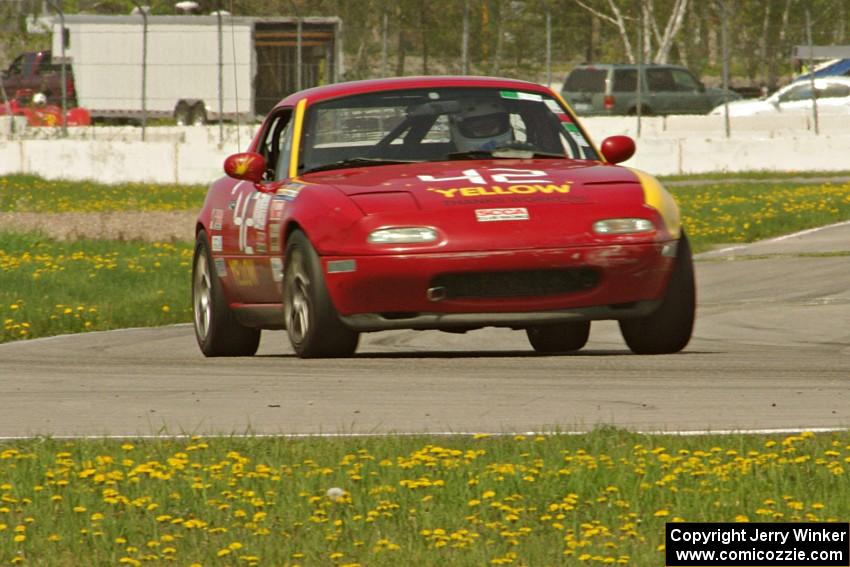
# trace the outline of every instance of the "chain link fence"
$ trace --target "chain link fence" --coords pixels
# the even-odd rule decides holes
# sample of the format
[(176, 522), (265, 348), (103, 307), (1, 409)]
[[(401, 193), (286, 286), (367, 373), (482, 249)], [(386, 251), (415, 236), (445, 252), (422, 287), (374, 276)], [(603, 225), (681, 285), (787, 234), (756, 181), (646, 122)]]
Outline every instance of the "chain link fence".
[[(283, 96), (300, 89), (341, 80), (416, 74), (468, 74), (508, 76), (546, 84), (564, 93), (580, 116), (629, 116), (610, 125), (637, 137), (693, 134), (730, 137), (754, 132), (771, 136), (786, 130), (819, 133), (845, 127), (840, 99), (850, 100), (850, 86), (809, 74), (783, 91), (764, 97), (777, 76), (791, 81), (792, 43), (799, 72), (813, 69), (830, 58), (850, 57), (850, 51), (824, 51), (815, 43), (841, 39), (828, 15), (791, 2), (748, 3), (754, 23), (762, 16), (763, 46), (756, 25), (746, 28), (728, 0), (692, 4), (679, 31), (672, 37), (668, 60), (692, 70), (691, 83), (654, 65), (655, 48), (661, 47), (665, 16), (653, 13), (651, 0), (610, 3), (633, 8), (630, 14), (622, 13), (617, 33), (602, 2), (557, 3), (546, 1), (457, 0), (450, 3), (434, 2), (431, 13), (416, 19), (385, 2), (382, 10), (344, 30), (340, 18), (324, 17), (243, 18), (217, 14), (212, 16), (148, 16), (141, 8), (135, 16), (90, 16), (64, 16), (52, 1), (53, 60), (45, 64), (42, 84), (1, 89), (6, 114), (14, 114), (9, 101), (31, 108), (34, 94), (46, 90), (50, 104), (68, 110), (79, 104), (96, 120), (122, 121), (143, 127), (113, 129), (116, 139), (151, 139), (150, 125), (218, 123), (220, 143), (224, 142), (229, 123), (259, 119)], [(564, 80), (581, 62), (603, 69), (603, 63), (631, 64), (632, 79), (607, 75), (591, 94), (597, 109), (570, 91)], [(695, 98), (706, 92), (699, 69), (708, 72), (708, 83), (731, 94), (733, 88), (760, 104), (741, 105), (732, 94), (718, 98), (717, 108), (684, 109), (686, 113), (713, 113), (706, 119), (678, 115), (683, 109), (661, 107), (662, 100)], [(46, 129), (23, 128), (20, 120), (1, 130), (19, 137), (66, 136), (103, 139), (93, 128)], [(619, 92), (628, 93), (635, 102), (628, 108), (615, 107)], [(772, 37), (782, 53), (768, 61), (767, 37)], [(160, 88), (159, 84), (181, 85), (179, 99)], [(755, 57), (755, 67), (773, 70), (745, 73)], [(106, 29), (94, 20), (112, 21), (114, 29)], [(789, 71), (776, 73), (776, 60), (780, 60)], [(90, 45), (116, 45), (99, 51)], [(193, 50), (177, 49), (181, 42)], [(67, 80), (56, 79), (64, 70)], [(610, 91), (619, 84), (625, 91)]]

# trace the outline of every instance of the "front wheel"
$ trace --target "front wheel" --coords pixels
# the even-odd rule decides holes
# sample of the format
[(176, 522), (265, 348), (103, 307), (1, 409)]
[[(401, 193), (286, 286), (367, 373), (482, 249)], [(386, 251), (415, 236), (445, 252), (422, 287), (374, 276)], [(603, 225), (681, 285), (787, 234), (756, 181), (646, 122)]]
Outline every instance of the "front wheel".
[(691, 338), (695, 318), (696, 296), (692, 254), (687, 237), (683, 233), (678, 244), (678, 253), (665, 295), (659, 307), (647, 316), (619, 321), (620, 330), (629, 348), (636, 354), (670, 354), (683, 350)]
[(359, 333), (349, 328), (341, 321), (328, 293), (323, 276), (319, 257), (303, 231), (295, 230), (287, 239), (285, 255), (284, 286), (284, 314), (287, 331), (291, 344), (297, 355), (303, 358), (349, 357), (355, 352), (359, 339)]
[(577, 351), (584, 347), (588, 340), (590, 329), (590, 321), (583, 321), (548, 325), (528, 328), (526, 331), (529, 342), (537, 353), (553, 353)]
[(198, 234), (194, 253), (192, 282), (192, 298), (194, 327), (197, 341), (204, 355), (209, 357), (226, 356), (252, 356), (257, 352), (262, 330), (243, 326), (237, 320), (228, 305), (211, 257), (206, 232), (202, 230)]

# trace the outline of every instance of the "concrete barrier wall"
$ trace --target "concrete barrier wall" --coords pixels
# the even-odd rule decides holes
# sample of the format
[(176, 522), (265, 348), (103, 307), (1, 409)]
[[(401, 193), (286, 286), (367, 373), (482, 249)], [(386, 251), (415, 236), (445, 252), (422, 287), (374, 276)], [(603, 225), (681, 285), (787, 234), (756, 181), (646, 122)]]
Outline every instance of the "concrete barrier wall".
[[(0, 174), (23, 173), (35, 174), (51, 179), (59, 178), (117, 183), (126, 181), (164, 183), (207, 184), (222, 175), (222, 163), (227, 156), (246, 147), (255, 127), (244, 127), (237, 142), (234, 129), (229, 131), (224, 144), (219, 144), (217, 127), (149, 129), (149, 141), (140, 142), (138, 128), (99, 129), (90, 136), (79, 130), (66, 139), (56, 138), (56, 131), (41, 129), (33, 134), (42, 139), (0, 139)], [(850, 169), (850, 118), (837, 116), (823, 122), (823, 132), (820, 136), (807, 129), (805, 116), (781, 123), (749, 118), (748, 130), (735, 130), (729, 139), (715, 131), (718, 124), (722, 127), (722, 117), (678, 116), (669, 118), (652, 117), (643, 120), (636, 155), (625, 164), (658, 175), (760, 170), (787, 171), (815, 170), (830, 171)], [(608, 135), (625, 134), (636, 138), (636, 120), (625, 117), (586, 118), (584, 125), (598, 144)]]

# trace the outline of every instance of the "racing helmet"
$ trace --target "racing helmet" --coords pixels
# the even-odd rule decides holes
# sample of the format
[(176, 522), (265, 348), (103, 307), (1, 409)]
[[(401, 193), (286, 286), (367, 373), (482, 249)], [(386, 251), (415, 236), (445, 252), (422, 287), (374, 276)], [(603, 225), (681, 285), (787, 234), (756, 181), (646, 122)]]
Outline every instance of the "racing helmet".
[(47, 98), (44, 93), (38, 92), (33, 95), (32, 100), (33, 104), (37, 106), (45, 106), (47, 102)]
[(495, 101), (471, 101), (464, 103), (460, 112), (450, 115), (450, 127), (453, 140), (458, 151), (484, 150), (497, 148), (513, 141), (513, 134), (509, 115), (503, 105)]

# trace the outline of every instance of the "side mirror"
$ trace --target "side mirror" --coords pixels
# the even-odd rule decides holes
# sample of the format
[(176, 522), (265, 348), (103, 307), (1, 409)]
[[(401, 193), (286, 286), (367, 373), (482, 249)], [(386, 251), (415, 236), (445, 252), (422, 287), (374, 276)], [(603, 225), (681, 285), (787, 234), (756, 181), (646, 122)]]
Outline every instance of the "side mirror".
[(228, 157), (224, 163), (224, 171), (230, 177), (237, 179), (250, 181), (254, 183), (261, 183), (265, 171), (266, 165), (265, 158), (260, 154), (253, 152), (236, 153)]
[(614, 164), (624, 162), (633, 156), (636, 150), (635, 142), (630, 137), (621, 135), (607, 137), (602, 143), (600, 149), (602, 154), (609, 163)]
[(698, 85), (698, 90), (700, 93), (704, 93), (706, 92), (706, 88), (704, 84), (701, 82), (699, 82)]

